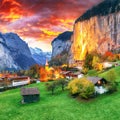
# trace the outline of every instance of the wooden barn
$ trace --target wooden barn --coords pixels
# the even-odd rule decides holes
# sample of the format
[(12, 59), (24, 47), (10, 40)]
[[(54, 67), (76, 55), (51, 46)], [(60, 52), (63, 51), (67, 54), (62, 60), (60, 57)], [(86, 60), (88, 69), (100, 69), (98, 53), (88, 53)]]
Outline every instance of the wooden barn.
[(38, 88), (21, 88), (22, 101), (23, 105), (25, 103), (30, 103), (34, 102), (39, 101), (40, 94)]

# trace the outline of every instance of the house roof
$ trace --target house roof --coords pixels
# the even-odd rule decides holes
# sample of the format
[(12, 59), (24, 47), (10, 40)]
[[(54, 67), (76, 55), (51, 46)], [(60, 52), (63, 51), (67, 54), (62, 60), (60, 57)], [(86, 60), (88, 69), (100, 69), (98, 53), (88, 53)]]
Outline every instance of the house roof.
[(94, 77), (87, 77), (88, 81), (89, 80), (94, 84), (96, 84), (98, 81), (103, 79), (104, 78)]
[(27, 76), (20, 76), (16, 77), (10, 78), (10, 80), (24, 80), (30, 78)]
[(62, 74), (66, 75), (67, 74), (72, 72), (70, 71), (63, 71)]
[(80, 72), (76, 72), (72, 74), (76, 75), (80, 75), (82, 73)]
[(34, 95), (39, 94), (39, 92), (38, 88), (21, 88), (21, 95)]

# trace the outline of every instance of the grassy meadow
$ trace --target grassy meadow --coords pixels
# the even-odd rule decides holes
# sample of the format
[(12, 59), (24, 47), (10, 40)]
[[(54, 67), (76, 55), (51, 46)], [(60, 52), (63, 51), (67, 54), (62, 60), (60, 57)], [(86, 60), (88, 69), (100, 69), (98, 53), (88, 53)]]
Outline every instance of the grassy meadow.
[[(120, 120), (120, 106), (119, 108), (120, 102), (120, 84), (118, 87), (118, 91), (112, 94), (107, 94), (101, 95), (93, 99), (87, 101), (79, 100), (70, 96), (67, 90), (66, 89), (63, 93), (60, 89), (55, 91), (55, 95), (51, 95), (51, 93), (47, 91), (46, 90), (45, 83), (40, 83), (38, 84), (34, 84), (27, 86), (30, 87), (38, 87), (40, 91), (40, 101), (35, 103), (25, 104), (21, 104), (20, 100), (21, 102), (20, 88), (15, 89), (6, 91), (2, 93), (0, 93), (0, 120)], [(114, 71), (118, 71), (117, 74), (117, 79), (120, 79), (119, 74), (120, 71), (120, 67), (116, 67)], [(106, 72), (100, 74), (100, 75), (105, 76)]]

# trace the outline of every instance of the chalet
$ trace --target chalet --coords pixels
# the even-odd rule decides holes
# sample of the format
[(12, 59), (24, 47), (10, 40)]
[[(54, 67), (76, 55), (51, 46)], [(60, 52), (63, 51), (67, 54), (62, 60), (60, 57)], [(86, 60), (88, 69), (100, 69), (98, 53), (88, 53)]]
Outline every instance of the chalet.
[(63, 76), (69, 79), (76, 78), (82, 78), (83, 76), (84, 75), (79, 72), (66, 71), (65, 71), (61, 74), (63, 74)]
[(82, 78), (84, 75), (80, 72), (76, 72), (72, 74), (74, 75), (73, 76), (77, 78)]
[(101, 94), (102, 94), (106, 92), (107, 92), (107, 89), (103, 86), (108, 83), (107, 82), (104, 78), (96, 77), (87, 77), (87, 79), (91, 81), (95, 86), (95, 92)]
[(62, 71), (62, 75), (66, 78), (71, 79), (71, 73), (73, 72), (69, 71)]
[(35, 102), (39, 100), (39, 93), (40, 95), (38, 88), (21, 88), (22, 101), (23, 105), (25, 103), (30, 103)]
[(25, 85), (30, 83), (30, 78), (27, 76), (22, 76), (18, 77), (14, 77), (10, 79), (12, 82), (12, 86), (20, 86)]

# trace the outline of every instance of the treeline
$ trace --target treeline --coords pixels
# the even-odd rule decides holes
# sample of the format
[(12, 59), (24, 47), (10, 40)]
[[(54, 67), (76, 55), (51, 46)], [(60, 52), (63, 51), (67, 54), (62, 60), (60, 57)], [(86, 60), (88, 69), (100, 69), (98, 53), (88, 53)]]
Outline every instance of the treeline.
[(91, 18), (92, 17), (97, 16), (101, 16), (108, 15), (108, 14), (120, 11), (120, 0), (105, 0), (99, 4), (98, 5), (93, 7), (93, 8), (86, 11), (82, 16), (78, 18), (75, 22), (76, 23), (79, 21), (83, 21)]
[(22, 75), (27, 76), (28, 76), (32, 78), (36, 78), (36, 79), (40, 77), (40, 68), (43, 67), (38, 65), (38, 64), (36, 64), (32, 66), (27, 70), (21, 70), (17, 72), (18, 77), (19, 76), (24, 76)]

